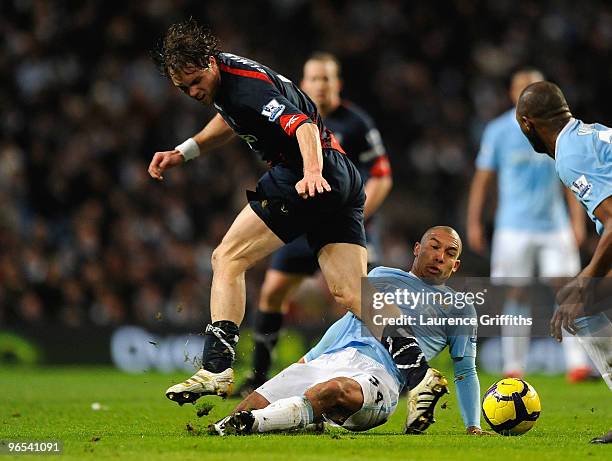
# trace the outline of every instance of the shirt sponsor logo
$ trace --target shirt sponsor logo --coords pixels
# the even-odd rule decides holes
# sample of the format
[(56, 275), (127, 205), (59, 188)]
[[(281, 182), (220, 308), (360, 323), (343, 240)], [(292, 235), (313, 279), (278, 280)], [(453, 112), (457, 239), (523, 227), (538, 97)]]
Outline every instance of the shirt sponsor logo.
[(590, 193), (592, 189), (592, 184), (588, 182), (587, 178), (583, 175), (579, 177), (579, 178), (572, 182), (570, 189), (577, 194), (580, 199), (587, 197)]
[(277, 120), (279, 116), (283, 113), (285, 109), (285, 105), (279, 103), (276, 99), (273, 99), (263, 106), (261, 114), (267, 117), (269, 121), (273, 122)]

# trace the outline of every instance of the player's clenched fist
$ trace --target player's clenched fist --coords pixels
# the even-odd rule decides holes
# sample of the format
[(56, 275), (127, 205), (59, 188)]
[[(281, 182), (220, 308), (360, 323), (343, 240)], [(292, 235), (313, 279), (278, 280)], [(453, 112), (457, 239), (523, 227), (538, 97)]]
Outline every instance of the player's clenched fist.
[(166, 169), (171, 168), (183, 162), (184, 158), (180, 151), (175, 149), (171, 151), (156, 152), (148, 168), (148, 172), (153, 179), (163, 180), (162, 174)]
[(313, 173), (305, 172), (303, 179), (298, 182), (295, 186), (296, 191), (303, 199), (307, 199), (309, 197), (314, 197), (317, 192), (321, 194), (327, 191), (331, 191), (331, 187), (322, 175), (321, 173)]

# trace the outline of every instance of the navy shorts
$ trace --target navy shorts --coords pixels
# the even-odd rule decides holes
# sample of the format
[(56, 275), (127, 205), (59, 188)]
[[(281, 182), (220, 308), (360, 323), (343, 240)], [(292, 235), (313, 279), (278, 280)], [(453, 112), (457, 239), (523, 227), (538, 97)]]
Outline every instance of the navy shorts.
[[(304, 235), (283, 246), (272, 255), (270, 263), (270, 268), (281, 272), (292, 274), (301, 274), (312, 275), (319, 270), (318, 260), (309, 245), (306, 236)], [(368, 272), (374, 267), (379, 265), (378, 261), (380, 256), (379, 243), (380, 241), (377, 230), (372, 230), (370, 226), (366, 226), (366, 235), (368, 255)]]
[(283, 165), (276, 165), (260, 178), (255, 193), (247, 193), (251, 208), (283, 242), (288, 243), (305, 234), (309, 246), (313, 254), (317, 255), (321, 248), (329, 243), (351, 243), (366, 247), (363, 208), (365, 200), (365, 194), (362, 181), (357, 169), (347, 156), (332, 149), (323, 149), (323, 176), (328, 182), (332, 190), (303, 200), (295, 189), (295, 184), (303, 178), (303, 174), (290, 169)]

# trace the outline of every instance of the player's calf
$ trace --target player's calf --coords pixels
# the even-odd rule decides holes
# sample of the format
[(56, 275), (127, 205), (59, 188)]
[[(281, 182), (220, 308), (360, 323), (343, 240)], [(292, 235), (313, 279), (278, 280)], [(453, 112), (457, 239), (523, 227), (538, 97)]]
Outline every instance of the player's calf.
[(305, 428), (314, 422), (313, 411), (312, 405), (308, 399), (304, 397), (290, 397), (275, 402), (262, 409), (247, 411), (241, 411), (232, 414), (215, 423), (210, 427), (211, 431), (219, 435), (236, 434), (240, 435), (245, 434), (258, 433)]

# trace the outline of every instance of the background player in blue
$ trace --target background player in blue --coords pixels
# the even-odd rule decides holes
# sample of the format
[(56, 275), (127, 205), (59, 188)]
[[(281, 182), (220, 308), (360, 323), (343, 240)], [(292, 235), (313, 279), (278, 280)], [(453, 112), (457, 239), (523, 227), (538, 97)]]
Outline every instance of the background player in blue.
[[(315, 53), (304, 64), (301, 88), (315, 103), (326, 127), (331, 129), (350, 159), (357, 167), (363, 181), (366, 194), (364, 213), (369, 264), (376, 264), (379, 255), (378, 242), (379, 238), (375, 229), (374, 214), (388, 194), (392, 186), (391, 169), (380, 134), (369, 116), (356, 106), (340, 98), (342, 84), (340, 62), (330, 53)], [(274, 253), (261, 290), (259, 303), (254, 322), (254, 333), (255, 347), (253, 357), (253, 374), (241, 387), (239, 394), (246, 395), (267, 380), (272, 356), (289, 299), (305, 278), (314, 274), (319, 268), (317, 260), (305, 237), (300, 237)]]
[[(216, 423), (215, 428), (219, 434), (263, 432), (300, 428), (324, 418), (350, 430), (363, 431), (384, 423), (396, 408), (403, 380), (387, 351), (380, 342), (362, 333), (363, 323), (349, 312), (329, 328), (319, 343), (301, 359), (258, 388), (239, 405), (233, 414)], [(410, 272), (384, 267), (375, 268), (368, 276), (381, 293), (398, 289), (419, 293), (447, 293), (452, 290), (443, 285), (460, 266), (461, 240), (453, 228), (438, 226), (428, 230), (414, 248), (415, 257)], [(460, 332), (452, 327), (437, 327), (414, 328), (424, 354), (430, 359), (447, 347), (454, 363), (455, 383), (462, 417), (468, 434), (484, 434), (480, 427), (480, 394), (475, 362), (476, 353), (475, 326)], [(435, 310), (435, 315), (448, 317), (452, 308), (428, 305), (406, 305), (401, 308), (411, 316)], [(463, 317), (475, 318), (476, 313), (472, 305), (458, 309)], [(430, 395), (428, 399), (437, 399), (444, 393), (441, 388), (436, 395)], [(409, 410), (418, 403), (409, 395)]]
[[(176, 87), (200, 102), (214, 105), (218, 113), (200, 132), (172, 150), (155, 153), (148, 170), (153, 178), (161, 180), (166, 169), (176, 166), (228, 141), (236, 135), (243, 139), (272, 166), (260, 179), (256, 191), (248, 194), (249, 203), (240, 213), (212, 255), (211, 323), (207, 325), (204, 337), (203, 367), (191, 378), (167, 389), (166, 396), (180, 404), (191, 402), (206, 394), (223, 395), (231, 394), (236, 345), (245, 308), (245, 273), (248, 268), (283, 245), (304, 234), (317, 258), (323, 274), (337, 302), (358, 317), (361, 313), (361, 278), (366, 276), (367, 257), (363, 219), (364, 190), (360, 175), (322, 121), (313, 102), (288, 79), (259, 63), (218, 50), (218, 38), (192, 20), (170, 26), (155, 56), (162, 70)], [(444, 378), (436, 371), (434, 380), (430, 379), (431, 371), (414, 338), (388, 328), (374, 333), (385, 343), (391, 338), (397, 350), (393, 360), (401, 367), (410, 388), (428, 392), (431, 383)]]
[[(562, 327), (577, 336), (598, 368), (607, 384), (612, 391), (612, 324), (604, 313), (583, 317), (594, 305), (585, 298), (591, 293), (590, 287), (596, 283), (606, 289), (612, 280), (612, 129), (598, 123), (587, 124), (573, 117), (563, 94), (557, 85), (550, 82), (538, 82), (529, 86), (522, 92), (517, 107), (516, 117), (522, 131), (537, 152), (547, 154), (555, 160), (556, 169), (562, 182), (576, 195), (595, 224), (600, 239), (590, 262), (574, 280), (560, 290), (557, 296), (560, 306), (551, 320), (551, 332), (560, 342)], [(612, 443), (612, 431), (606, 435), (593, 439), (594, 443)], [(610, 303), (601, 302), (599, 307), (609, 311)]]
[[(584, 211), (568, 190), (567, 195), (571, 221), (565, 204), (563, 188), (556, 176), (554, 162), (546, 156), (537, 156), (521, 132), (515, 117), (515, 106), (487, 124), (483, 134), (468, 204), (467, 233), (470, 248), (480, 254), (485, 254), (486, 242), (482, 216), (485, 205), (492, 195), (493, 184), (497, 181), (498, 201), (495, 218), (495, 226), (491, 248), (491, 277), (494, 282), (508, 286), (504, 314), (529, 316), (532, 308), (528, 288), (536, 275), (547, 279), (576, 276), (580, 269), (580, 259), (577, 246), (584, 240), (585, 232)], [(502, 326), (503, 373), (507, 376), (520, 377), (524, 374), (528, 355), (530, 326)], [(563, 343), (566, 360), (567, 378), (573, 382), (586, 379), (591, 372), (585, 353), (574, 337)], [(516, 106), (521, 91), (531, 83), (543, 80), (542, 74), (534, 69), (523, 69), (512, 74), (509, 95), (512, 102)]]

